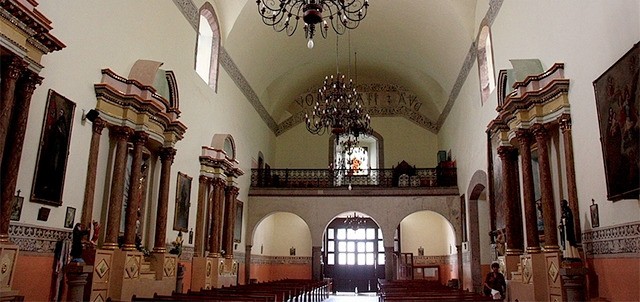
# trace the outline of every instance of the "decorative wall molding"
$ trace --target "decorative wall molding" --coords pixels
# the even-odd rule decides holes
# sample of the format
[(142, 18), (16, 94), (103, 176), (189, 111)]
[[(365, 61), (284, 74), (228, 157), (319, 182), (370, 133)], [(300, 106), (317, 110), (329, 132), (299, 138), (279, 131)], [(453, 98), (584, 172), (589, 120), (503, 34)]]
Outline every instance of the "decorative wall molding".
[(457, 264), (457, 255), (453, 255), (431, 256), (418, 256), (414, 255), (413, 258), (413, 264), (416, 265), (438, 265)]
[(583, 247), (587, 258), (602, 257), (640, 257), (640, 221), (629, 223), (583, 231), (582, 236)]
[(307, 265), (305, 264), (311, 265), (312, 261), (312, 257), (294, 256), (271, 256), (255, 255), (251, 255), (251, 263), (254, 264), (280, 265), (284, 264), (291, 265)]
[(31, 225), (18, 223), (11, 223), (9, 227), (9, 233), (10, 241), (19, 246), (20, 252), (29, 252), (53, 254), (55, 250), (56, 244), (59, 240), (71, 239), (72, 230), (65, 230)]

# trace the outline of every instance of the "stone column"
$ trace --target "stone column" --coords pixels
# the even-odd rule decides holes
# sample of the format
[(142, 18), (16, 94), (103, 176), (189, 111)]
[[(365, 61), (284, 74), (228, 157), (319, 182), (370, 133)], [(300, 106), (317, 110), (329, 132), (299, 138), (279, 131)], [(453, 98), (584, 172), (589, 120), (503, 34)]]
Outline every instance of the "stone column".
[(517, 180), (517, 177), (514, 178), (514, 173), (516, 161), (516, 157), (515, 148), (508, 146), (500, 146), (497, 151), (502, 162), (503, 198), (505, 204), (504, 213), (505, 217), (506, 247), (506, 255), (518, 255), (522, 253), (522, 228), (520, 216), (516, 194), (517, 194), (515, 181)]
[(537, 225), (536, 204), (534, 186), (533, 173), (531, 157), (531, 136), (528, 130), (518, 130), (516, 133), (516, 137), (520, 145), (520, 151), (522, 171), (523, 176), (522, 178), (523, 200), (525, 216), (526, 243), (526, 251), (529, 253), (538, 253), (541, 251), (538, 234)]
[(386, 246), (384, 247), (385, 253), (385, 278), (388, 282), (396, 279), (394, 277), (396, 269), (394, 258), (394, 247), (392, 246), (388, 247)]
[(544, 249), (548, 252), (554, 252), (559, 251), (558, 240), (555, 205), (553, 198), (553, 189), (551, 175), (551, 170), (547, 145), (548, 135), (544, 125), (536, 123), (532, 129), (537, 143), (540, 175), (541, 195), (545, 235)]
[(7, 135), (9, 132), (10, 122), (15, 102), (15, 98), (16, 84), (21, 74), (28, 66), (23, 60), (12, 55), (9, 59), (1, 61), (5, 68), (2, 69), (2, 79), (0, 89), (0, 108), (2, 108), (0, 111), (0, 163), (3, 157)]
[(569, 114), (563, 114), (559, 120), (560, 128), (563, 135), (564, 151), (566, 168), (567, 180), (568, 204), (573, 213), (574, 221), (574, 229), (576, 241), (579, 243), (581, 242), (581, 229), (578, 200), (575, 171), (575, 166), (573, 154), (571, 123), (571, 118)]
[(235, 225), (236, 203), (236, 199), (238, 195), (239, 188), (232, 186), (228, 186), (226, 190), (225, 203), (224, 216), (223, 241), (223, 245), (225, 252), (225, 258), (229, 259), (233, 258), (234, 229)]
[(172, 164), (176, 153), (176, 149), (169, 147), (165, 147), (160, 151), (161, 167), (161, 171), (159, 187), (160, 188), (157, 206), (157, 212), (155, 238), (153, 252), (156, 253), (166, 253), (166, 231), (167, 217), (169, 193), (171, 169)]
[(221, 241), (223, 222), (222, 224), (223, 215), (222, 217), (223, 208), (225, 185), (226, 185), (224, 180), (220, 178), (214, 178), (213, 181), (213, 192), (211, 210), (211, 227), (209, 240), (209, 255), (213, 257), (220, 257), (221, 245)]
[(142, 187), (141, 178), (142, 180), (142, 174), (143, 148), (148, 139), (149, 135), (142, 131), (137, 131), (133, 138), (134, 147), (133, 152), (132, 166), (130, 178), (130, 184), (128, 198), (129, 198), (126, 210), (125, 219), (125, 229), (123, 250), (130, 251), (136, 250), (135, 242), (136, 238), (136, 223), (138, 219), (138, 209), (140, 208)]
[(29, 110), (31, 99), (34, 91), (37, 85), (41, 84), (43, 78), (32, 72), (27, 72), (18, 83), (15, 98), (14, 113), (11, 118), (11, 130), (7, 134), (4, 157), (0, 159), (2, 163), (0, 175), (1, 182), (0, 201), (1, 210), (0, 215), (0, 242), (9, 242), (8, 232), (9, 228), (11, 211), (13, 203), (14, 193), (16, 188), (25, 133), (28, 120)]
[(204, 256), (204, 240), (206, 237), (204, 233), (205, 227), (205, 215), (207, 208), (206, 204), (210, 179), (203, 175), (199, 175), (198, 199), (197, 208), (196, 227), (195, 234), (194, 253), (194, 257)]
[(252, 245), (245, 245), (245, 284), (250, 284), (251, 262), (251, 257)]
[(122, 126), (113, 126), (109, 128), (109, 134), (116, 142), (116, 151), (114, 161), (111, 183), (111, 187), (108, 211), (106, 233), (103, 248), (111, 250), (118, 249), (118, 239), (120, 228), (121, 213), (124, 196), (124, 182), (126, 169), (126, 165), (128, 149), (127, 142), (129, 138), (133, 133), (133, 129)]
[(463, 287), (464, 274), (463, 263), (463, 254), (462, 245), (456, 245), (456, 249), (457, 253), (456, 257), (457, 261), (458, 281), (458, 289), (462, 289)]
[(82, 212), (80, 222), (86, 229), (92, 224), (92, 214), (94, 199), (97, 168), (100, 140), (102, 131), (106, 125), (105, 121), (100, 118), (96, 118), (92, 123), (92, 135), (90, 144), (89, 155), (87, 166), (87, 174), (86, 178)]
[(312, 246), (312, 279), (316, 281), (318, 281), (323, 280), (322, 271), (322, 256), (321, 247), (319, 246)]

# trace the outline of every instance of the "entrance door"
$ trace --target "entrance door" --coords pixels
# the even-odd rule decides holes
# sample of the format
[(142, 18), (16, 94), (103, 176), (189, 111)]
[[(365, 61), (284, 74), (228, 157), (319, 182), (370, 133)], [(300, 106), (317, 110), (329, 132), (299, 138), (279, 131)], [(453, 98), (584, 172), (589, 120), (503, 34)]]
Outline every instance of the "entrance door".
[(325, 243), (323, 256), (325, 277), (333, 279), (333, 291), (348, 292), (372, 292), (377, 290), (377, 278), (385, 278), (385, 257), (381, 231), (373, 219), (361, 217), (356, 227), (345, 223), (345, 218), (336, 218), (329, 225), (325, 233)]

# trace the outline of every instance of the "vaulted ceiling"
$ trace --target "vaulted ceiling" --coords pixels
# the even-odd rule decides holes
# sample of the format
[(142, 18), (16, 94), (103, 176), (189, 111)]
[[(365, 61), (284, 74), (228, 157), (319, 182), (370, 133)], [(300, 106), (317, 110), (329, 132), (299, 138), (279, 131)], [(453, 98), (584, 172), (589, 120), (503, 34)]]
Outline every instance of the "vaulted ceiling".
[(488, 7), (478, 8), (477, 0), (371, 0), (367, 17), (351, 33), (338, 36), (330, 29), (327, 39), (317, 35), (314, 49), (308, 49), (301, 25), (291, 37), (282, 32), (277, 32), (262, 23), (255, 0), (214, 0), (213, 4), (217, 14), (222, 35), (222, 46), (238, 68), (266, 111), (276, 123), (282, 123), (294, 113), (291, 109), (295, 99), (307, 91), (317, 90), (322, 84), (324, 77), (335, 73), (338, 67), (342, 73), (350, 73), (360, 83), (392, 84), (402, 87), (414, 94), (421, 103), (420, 113), (433, 122), (438, 122), (447, 104), (476, 35), (476, 9), (487, 11)]

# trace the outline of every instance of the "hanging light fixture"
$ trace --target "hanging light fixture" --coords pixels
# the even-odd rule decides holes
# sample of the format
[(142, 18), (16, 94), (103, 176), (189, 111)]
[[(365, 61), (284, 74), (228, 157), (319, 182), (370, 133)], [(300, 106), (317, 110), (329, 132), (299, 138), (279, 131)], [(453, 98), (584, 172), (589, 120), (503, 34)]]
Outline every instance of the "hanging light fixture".
[(257, 5), (264, 24), (271, 26), (278, 32), (285, 31), (290, 37), (295, 32), (298, 26), (298, 22), (302, 17), (304, 24), (305, 38), (308, 39), (308, 48), (313, 48), (314, 44), (313, 40), (316, 30), (320, 31), (323, 38), (326, 38), (330, 22), (332, 28), (338, 35), (342, 35), (348, 29), (355, 29), (366, 16), (369, 5), (367, 0), (256, 0)]
[(310, 116), (305, 112), (305, 121), (307, 130), (313, 134), (323, 135), (329, 131), (336, 136), (336, 144), (341, 135), (353, 135), (356, 144), (360, 134), (370, 134), (372, 131), (370, 125), (370, 116), (365, 111), (359, 100), (360, 98), (356, 90), (356, 85), (350, 78), (348, 81), (345, 75), (340, 73), (338, 66), (338, 40), (336, 36), (336, 75), (326, 76), (324, 80), (322, 88), (319, 89), (320, 101), (316, 101)]
[(364, 217), (360, 216), (355, 212), (354, 212), (353, 216), (347, 216), (347, 218), (343, 222), (346, 227), (355, 230), (365, 226), (366, 222), (366, 220)]

